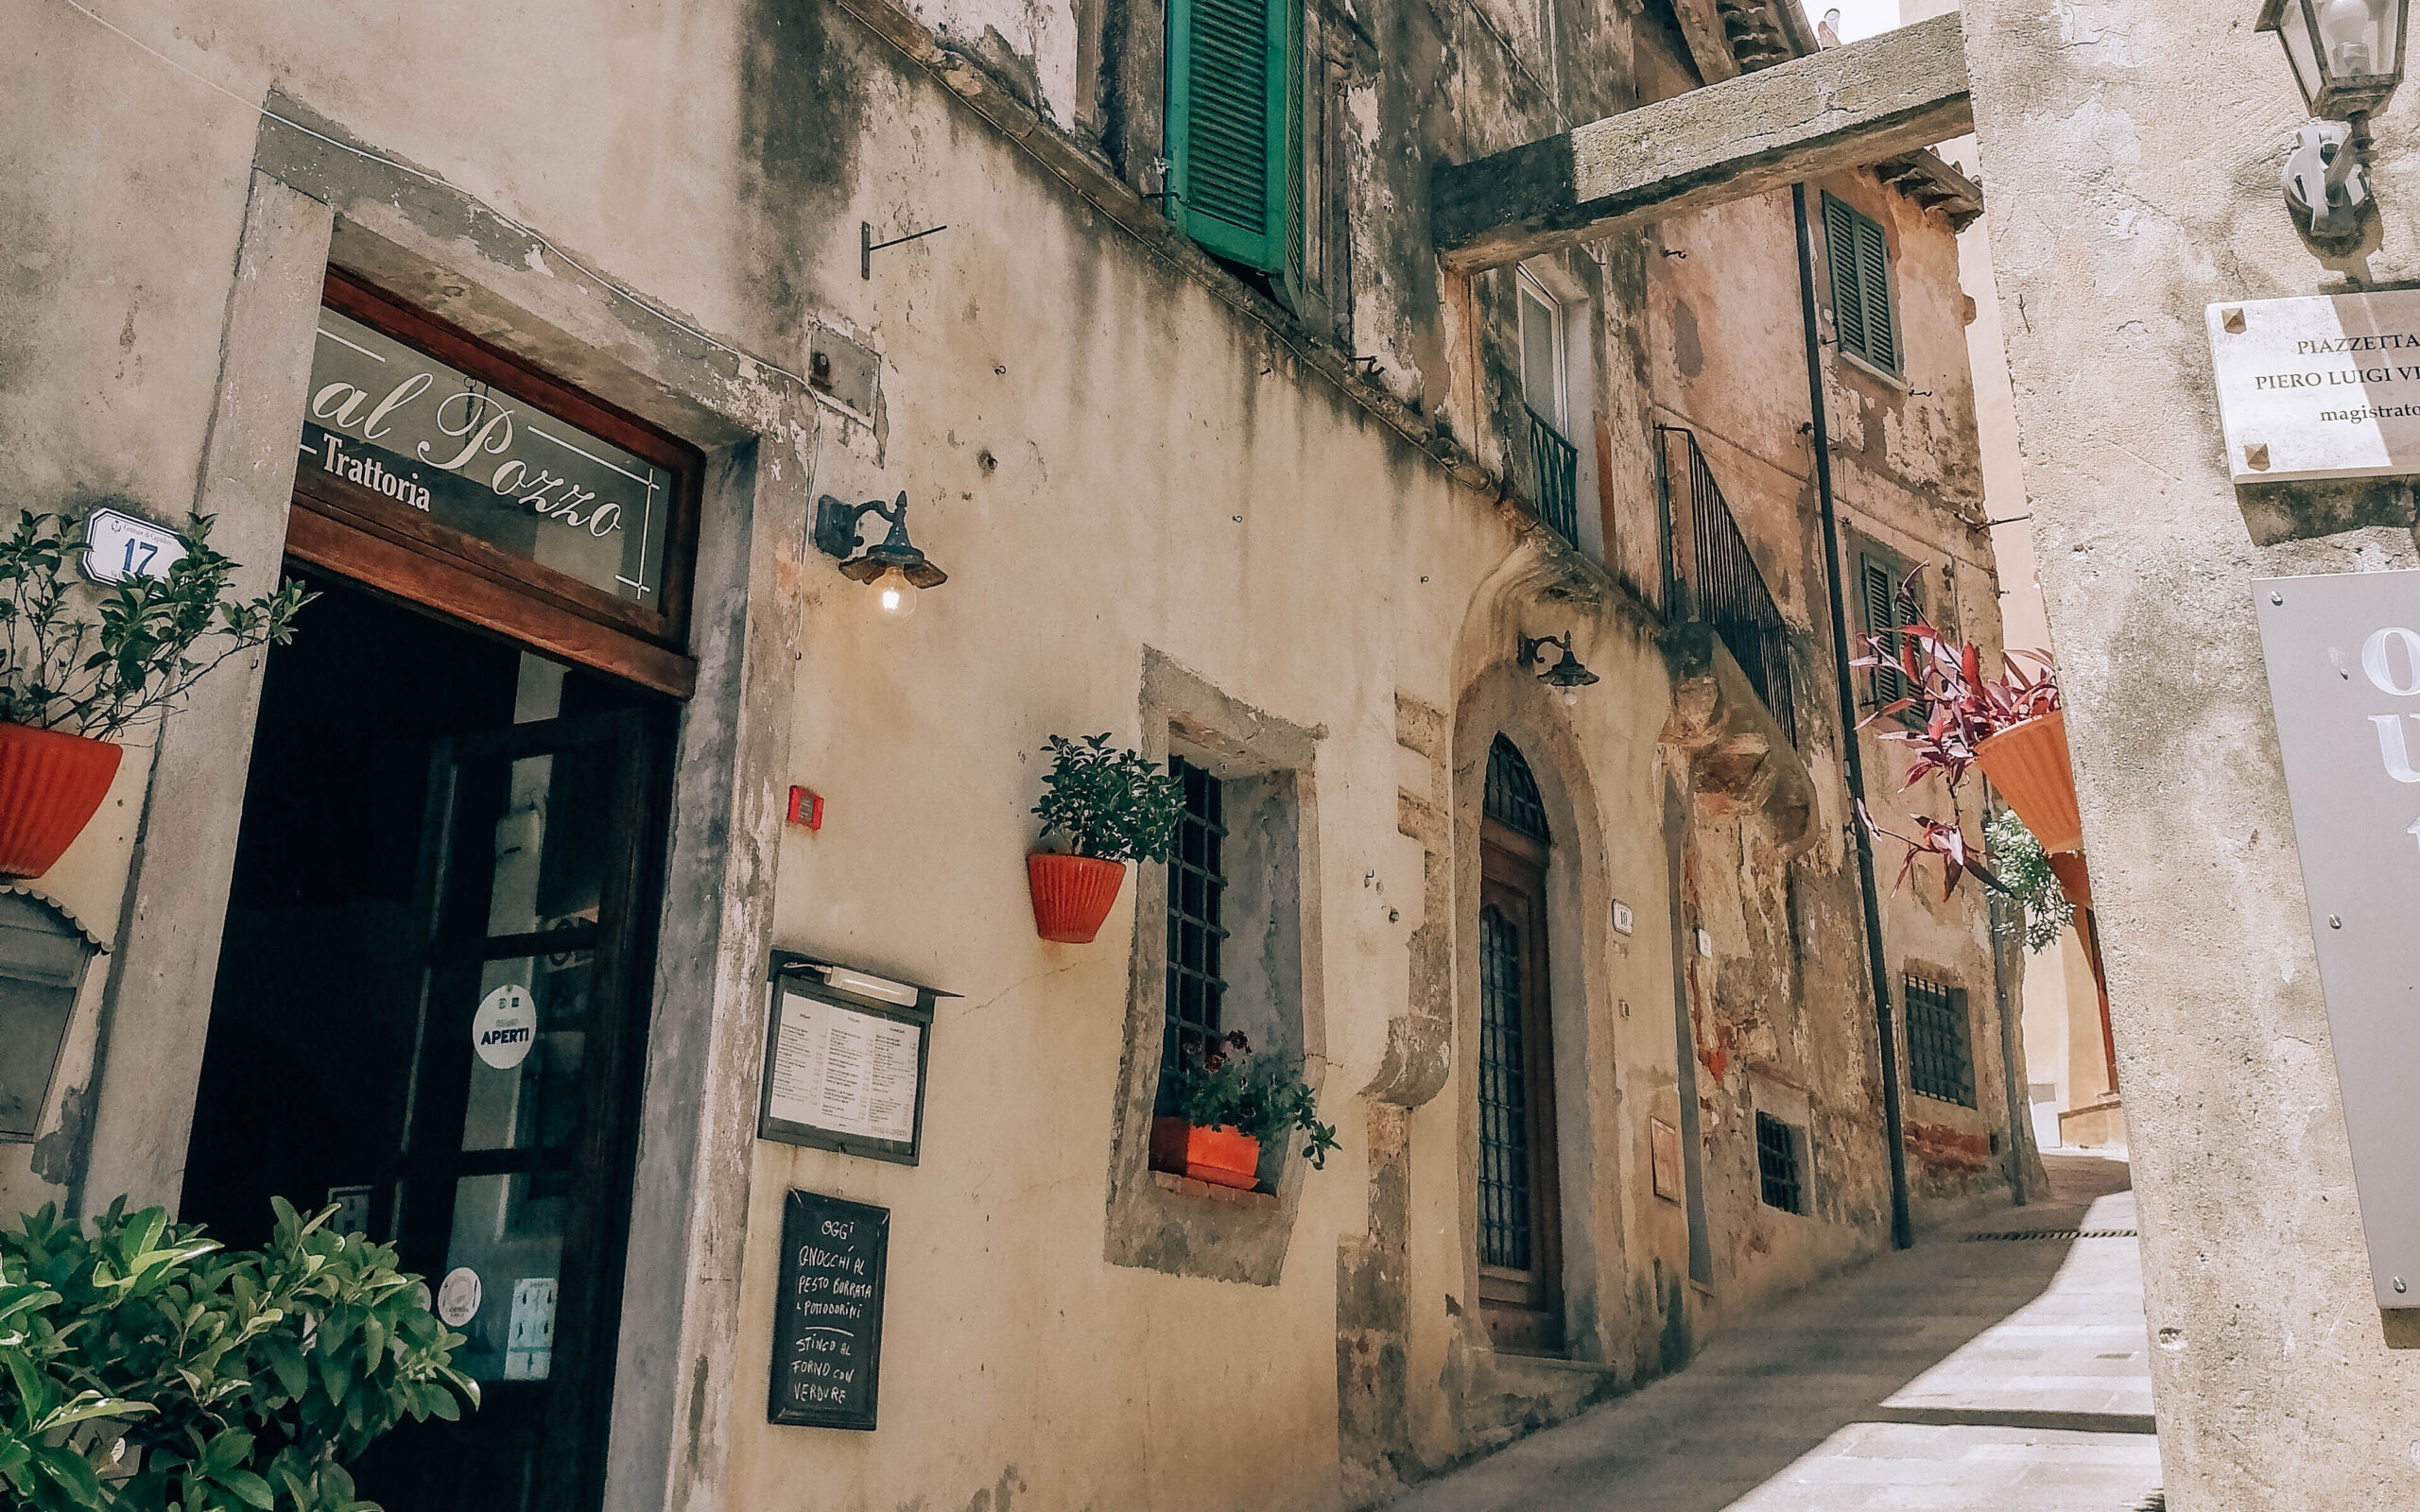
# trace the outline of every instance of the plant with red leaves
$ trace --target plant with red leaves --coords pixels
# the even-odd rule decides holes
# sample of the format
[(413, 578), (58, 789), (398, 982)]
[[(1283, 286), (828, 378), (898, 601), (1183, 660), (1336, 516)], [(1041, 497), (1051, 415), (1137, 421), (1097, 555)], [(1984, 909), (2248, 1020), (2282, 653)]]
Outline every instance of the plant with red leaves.
[(1950, 797), (1952, 818), (1947, 822), (1914, 815), (1919, 833), (1914, 838), (1880, 829), (1860, 804), (1859, 817), (1869, 833), (1896, 840), (1909, 848), (1894, 892), (1927, 854), (1939, 857), (1945, 866), (1945, 901), (1968, 873), (2002, 891), (2010, 890), (1984, 866), (1980, 850), (1965, 837), (1958, 809), (1960, 785), (1977, 763), (1979, 747), (1990, 738), (2062, 707), (2056, 669), (2047, 651), (2015, 649), (2003, 654), (2001, 678), (1984, 679), (1979, 649), (1972, 643), (1952, 640), (1924, 619), (1913, 587), (1924, 570), (1919, 566), (1900, 584), (1895, 601), (1906, 623), (1881, 634), (1858, 638), (1857, 668), (1893, 667), (1913, 692), (1874, 709), (1858, 729), (1916, 710), (1920, 724), (1882, 732), (1877, 738), (1909, 746), (1912, 756), (1903, 792), (1934, 775), (1942, 776)]

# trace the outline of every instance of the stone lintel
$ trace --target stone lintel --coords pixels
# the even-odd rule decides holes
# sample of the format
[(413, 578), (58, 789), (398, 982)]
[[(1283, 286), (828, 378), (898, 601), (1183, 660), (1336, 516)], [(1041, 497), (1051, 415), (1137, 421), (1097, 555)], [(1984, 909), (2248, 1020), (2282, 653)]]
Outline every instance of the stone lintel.
[(1748, 74), (1469, 163), (1439, 167), (1432, 180), (1432, 223), (1442, 259), (1449, 268), (1469, 273), (1596, 240), (1621, 229), (1754, 195), (1848, 167), (1896, 158), (1972, 131), (1973, 117), (1959, 15), (1954, 12), (1860, 42)]

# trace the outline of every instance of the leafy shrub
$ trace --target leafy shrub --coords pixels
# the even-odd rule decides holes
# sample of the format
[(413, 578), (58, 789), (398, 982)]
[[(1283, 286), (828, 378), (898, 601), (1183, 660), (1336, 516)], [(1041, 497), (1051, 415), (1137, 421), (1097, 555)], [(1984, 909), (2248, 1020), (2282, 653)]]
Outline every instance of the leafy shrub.
[(1062, 735), (1052, 735), (1046, 749), (1055, 760), (1045, 779), (1046, 794), (1032, 812), (1043, 819), (1042, 839), (1063, 833), (1069, 837), (1076, 854), (1105, 860), (1165, 861), (1169, 855), (1183, 800), (1180, 782), (1134, 750), (1112, 751), (1107, 732), (1077, 741)]
[(1322, 1170), (1326, 1153), (1340, 1147), (1335, 1127), (1317, 1120), (1317, 1092), (1302, 1080), (1297, 1068), (1274, 1057), (1253, 1057), (1246, 1035), (1233, 1031), (1179, 1073), (1176, 1093), (1178, 1114), (1198, 1127), (1232, 1127), (1265, 1143), (1296, 1130), (1309, 1137), (1302, 1156)]
[[(2023, 906), (2022, 933), (2027, 950), (2039, 952), (2055, 943), (2072, 921), (2074, 909), (2051, 868), (2048, 856), (2014, 811), (2003, 810), (1989, 821), (1986, 833), (1997, 877)], [(2006, 932), (2014, 934), (2018, 926), (2012, 922)]]
[[(98, 739), (112, 738), (130, 727), (164, 716), (192, 685), (228, 658), (247, 649), (290, 641), (295, 615), (313, 596), (292, 582), (248, 603), (227, 597), (228, 583), (239, 565), (206, 544), (212, 517), (194, 514), (179, 536), (184, 554), (159, 577), (137, 577), (107, 588), (85, 582), (75, 568), (86, 548), (85, 521), (22, 510), (16, 529), (0, 537), (0, 720)], [(191, 653), (205, 641), (217, 642), (215, 654), (199, 659)]]
[(362, 1512), (346, 1465), (404, 1418), (452, 1419), (478, 1400), (477, 1385), (449, 1364), (463, 1336), (445, 1331), (419, 1297), (419, 1278), (395, 1270), (393, 1249), (323, 1229), (333, 1207), (306, 1220), (279, 1199), (275, 1235), (262, 1252), (229, 1252), (197, 1228), (173, 1225), (159, 1208), (126, 1213), (122, 1199), (86, 1231), (47, 1206), (0, 1237), (0, 1481), (11, 1507), (39, 1512)]

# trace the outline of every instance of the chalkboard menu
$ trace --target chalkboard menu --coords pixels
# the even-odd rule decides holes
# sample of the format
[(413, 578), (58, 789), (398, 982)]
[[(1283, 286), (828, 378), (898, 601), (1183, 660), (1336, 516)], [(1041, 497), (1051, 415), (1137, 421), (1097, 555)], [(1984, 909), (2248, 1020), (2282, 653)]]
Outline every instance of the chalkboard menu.
[(795, 1190), (786, 1198), (773, 1342), (769, 1420), (774, 1423), (862, 1430), (874, 1429), (890, 1211)]

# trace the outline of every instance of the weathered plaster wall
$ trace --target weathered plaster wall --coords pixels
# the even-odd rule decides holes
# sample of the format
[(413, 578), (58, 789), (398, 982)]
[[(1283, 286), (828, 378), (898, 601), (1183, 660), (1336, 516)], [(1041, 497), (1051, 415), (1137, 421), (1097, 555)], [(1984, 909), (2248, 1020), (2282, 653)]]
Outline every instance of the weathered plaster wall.
[(2312, 1508), (2411, 1501), (2420, 1443), (2420, 1363), (2375, 1306), (2249, 590), (2253, 576), (2413, 565), (2409, 500), (2393, 488), (2352, 490), (2366, 521), (2258, 507), (2231, 489), (2223, 463), (2202, 313), (2206, 303), (2408, 284), (2420, 276), (2420, 160), (2411, 152), (2420, 104), (2409, 87), (2378, 120), (2375, 186), (2385, 214), (2354, 256), (2324, 257), (2299, 238), (2277, 188), (2282, 150), (2305, 115), (2277, 41), (2254, 33), (2252, 9), (2179, 7), (2150, 0), (1969, 0), (1966, 33), (2029, 491), (2100, 903), (2144, 1243), (2148, 1310), (2169, 1503), (2181, 1512)]

